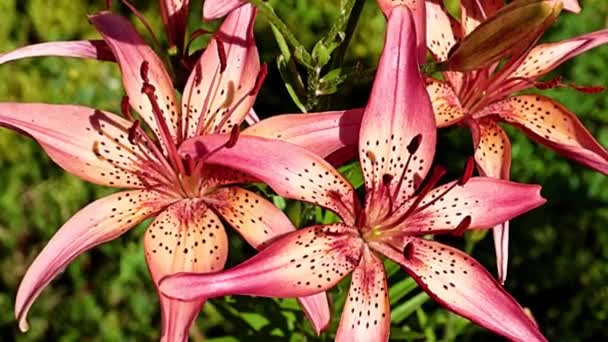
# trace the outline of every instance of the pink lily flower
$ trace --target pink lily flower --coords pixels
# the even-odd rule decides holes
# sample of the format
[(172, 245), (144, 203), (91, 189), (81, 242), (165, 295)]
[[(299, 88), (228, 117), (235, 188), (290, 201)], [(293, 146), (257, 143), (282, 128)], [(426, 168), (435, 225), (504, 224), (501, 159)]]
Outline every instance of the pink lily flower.
[[(0, 103), (0, 125), (25, 133), (38, 141), (53, 160), (68, 172), (93, 183), (127, 189), (96, 201), (81, 210), (60, 228), (28, 269), (17, 293), (15, 312), (21, 330), (28, 330), (26, 317), (29, 309), (44, 287), (76, 257), (94, 246), (115, 239), (148, 217), (156, 217), (144, 236), (145, 255), (149, 270), (156, 285), (164, 275), (186, 271), (206, 272), (222, 270), (226, 261), (228, 244), (226, 233), (220, 221), (220, 216), (232, 226), (255, 248), (260, 248), (270, 239), (295, 229), (285, 215), (277, 208), (260, 196), (235, 185), (253, 179), (239, 172), (180, 157), (176, 150), (185, 139), (206, 134), (231, 132), (230, 138), (218, 148), (229, 148), (237, 138), (238, 128), (251, 108), (265, 74), (260, 64), (253, 36), (254, 7), (247, 5), (229, 15), (198, 62), (186, 85), (180, 107), (171, 81), (160, 60), (125, 18), (107, 12), (90, 17), (120, 66), (127, 95), (122, 105), (124, 117), (82, 106), (30, 103)], [(162, 312), (162, 341), (182, 341), (187, 339), (189, 328), (205, 301), (183, 302), (167, 298), (159, 293)], [(329, 323), (329, 307), (324, 293), (299, 299), (317, 332)], [(130, 113), (132, 106), (144, 123), (134, 119)], [(150, 137), (142, 127), (146, 123), (155, 137)]]
[[(538, 45), (498, 70), (496, 64), (484, 69), (464, 73), (450, 71), (444, 72), (444, 81), (428, 78), (427, 85), (435, 113), (438, 127), (444, 127), (456, 124), (465, 124), (471, 129), (475, 150), (475, 158), (480, 174), (508, 180), (511, 160), (511, 148), (508, 136), (496, 122), (506, 122), (519, 128), (534, 140), (565, 156), (602, 173), (608, 174), (608, 152), (593, 137), (573, 113), (569, 112), (565, 107), (551, 99), (540, 95), (512, 95), (517, 92), (534, 87), (541, 89), (548, 87), (552, 81), (540, 83), (539, 79), (569, 59), (594, 47), (608, 42), (608, 30), (603, 30), (558, 42)], [(470, 1), (462, 1), (460, 23), (455, 22), (444, 10), (442, 1), (427, 1), (428, 47), (438, 62), (447, 59), (449, 51), (460, 38), (474, 30), (477, 25), (502, 7), (502, 1)], [(508, 253), (508, 221), (493, 228), (499, 279), (503, 284), (507, 275)], [(563, 1), (565, 8), (575, 11), (581, 10), (577, 1)], [(558, 80), (553, 86), (563, 86)], [(595, 88), (581, 88), (591, 91)]]
[[(283, 141), (243, 135), (231, 149), (224, 149), (208, 157), (206, 162), (235, 168), (265, 182), (280, 195), (313, 203), (336, 212), (342, 219), (341, 223), (311, 226), (279, 237), (254, 257), (231, 269), (216, 274), (182, 273), (161, 280), (160, 290), (171, 298), (190, 301), (231, 294), (273, 297), (292, 297), (313, 295), (331, 288), (352, 272), (352, 281), (336, 337), (336, 341), (387, 341), (389, 336), (390, 320), (387, 278), (379, 255), (384, 255), (401, 265), (427, 293), (445, 307), (505, 337), (520, 341), (545, 341), (544, 337), (519, 305), (479, 263), (459, 250), (422, 237), (429, 234), (461, 234), (467, 229), (481, 229), (503, 222), (542, 204), (544, 200), (539, 193), (540, 187), (484, 177), (471, 177), (472, 162), (461, 179), (434, 188), (443, 172), (437, 169), (423, 187), (422, 181), (429, 171), (435, 150), (436, 130), (431, 104), (418, 69), (415, 28), (409, 9), (398, 5), (389, 15), (385, 45), (370, 99), (364, 113), (359, 138), (359, 156), (365, 178), (366, 200), (363, 209), (352, 186), (328, 163), (307, 149)], [(225, 135), (209, 135), (185, 141), (179, 152), (195, 159), (207, 156), (225, 141)]]

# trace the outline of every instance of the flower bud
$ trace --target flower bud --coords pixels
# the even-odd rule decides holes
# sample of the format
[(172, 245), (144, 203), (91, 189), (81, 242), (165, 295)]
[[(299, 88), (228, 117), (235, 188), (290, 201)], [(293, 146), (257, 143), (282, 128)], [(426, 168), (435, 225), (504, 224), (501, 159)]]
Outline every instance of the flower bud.
[(534, 43), (547, 27), (556, 20), (563, 6), (561, 0), (516, 0), (500, 10), (493, 16), (482, 23), (453, 48), (449, 55), (448, 60), (443, 63), (442, 68), (457, 71), (469, 71), (486, 67), (504, 57), (509, 56), (518, 47), (525, 47)]

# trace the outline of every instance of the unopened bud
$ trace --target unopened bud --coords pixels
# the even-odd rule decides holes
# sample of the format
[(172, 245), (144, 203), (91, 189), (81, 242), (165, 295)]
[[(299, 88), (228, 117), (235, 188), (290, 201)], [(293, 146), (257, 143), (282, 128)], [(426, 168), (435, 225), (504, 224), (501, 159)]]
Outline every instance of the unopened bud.
[(563, 6), (561, 0), (516, 0), (501, 9), (492, 17), (482, 23), (453, 48), (447, 60), (442, 67), (447, 70), (462, 71), (470, 71), (486, 67), (499, 60), (510, 55), (518, 47), (525, 47), (533, 44), (549, 25), (556, 20)]

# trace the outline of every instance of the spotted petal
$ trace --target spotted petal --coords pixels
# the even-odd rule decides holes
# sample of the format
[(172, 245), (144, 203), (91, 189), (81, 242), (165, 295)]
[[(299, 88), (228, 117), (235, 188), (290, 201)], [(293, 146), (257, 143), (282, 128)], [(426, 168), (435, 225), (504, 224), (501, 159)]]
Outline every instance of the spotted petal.
[(537, 95), (523, 95), (506, 99), (489, 106), (480, 115), (498, 114), (500, 118), (519, 127), (533, 139), (563, 155), (604, 174), (608, 174), (608, 151), (598, 143), (582, 124), (577, 117), (560, 104), (546, 97)]
[[(161, 213), (150, 226), (146, 232), (144, 239), (144, 247), (147, 264), (153, 280), (156, 286), (164, 276), (180, 272), (215, 272), (223, 269), (228, 254), (228, 239), (220, 220), (215, 213), (200, 201), (190, 200), (183, 200), (173, 204)], [(203, 305), (204, 299), (188, 302), (184, 302), (168, 298), (159, 293), (162, 312), (162, 341), (187, 341), (189, 328)]]
[(335, 224), (324, 226), (314, 226), (298, 230), (284, 235), (252, 258), (233, 268), (217, 274), (205, 274), (183, 273), (168, 277), (161, 281), (160, 288), (163, 293), (172, 298), (183, 300), (194, 300), (202, 298), (209, 298), (232, 294), (281, 298), (306, 296), (322, 292), (332, 287), (348, 274), (358, 265), (363, 243), (355, 229), (341, 224)]
[(465, 118), (466, 114), (460, 104), (460, 102), (449, 83), (431, 78), (427, 78), (426, 83), (427, 91), (430, 97), (433, 108), (436, 123), (438, 128), (446, 127), (454, 124)]
[(362, 121), (359, 142), (359, 153), (367, 191), (366, 204), (371, 216), (375, 216), (374, 211), (390, 209), (387, 201), (381, 200), (386, 197), (386, 188), (394, 199), (392, 203), (397, 206), (412, 195), (417, 186), (416, 181), (423, 178), (427, 173), (431, 165), (435, 149), (436, 129), (433, 111), (425, 86), (418, 69), (418, 64), (414, 48), (415, 39), (413, 22), (408, 10), (401, 5), (393, 9), (389, 17), (385, 44), (372, 90)]
[(44, 57), (51, 56), (66, 57), (85, 58), (109, 61), (115, 60), (111, 51), (104, 41), (100, 40), (84, 40), (82, 41), (55, 41), (29, 45), (4, 53), (0, 54), (0, 64), (21, 59), (35, 57)]
[[(267, 200), (253, 192), (237, 187), (219, 189), (206, 197), (213, 199), (210, 204), (218, 214), (224, 218), (252, 246), (257, 249), (262, 249), (278, 237), (295, 230), (291, 222), (284, 213)], [(325, 293), (299, 298), (300, 302), (318, 333), (326, 327), (330, 320), (329, 306)]]
[(256, 10), (253, 5), (248, 4), (230, 13), (219, 29), (214, 35), (192, 72), (185, 87), (182, 102), (187, 137), (192, 137), (201, 133), (228, 133), (234, 125), (239, 125), (248, 114), (255, 100), (255, 93), (260, 71), (260, 64), (258, 54), (253, 35), (253, 29)]
[(220, 135), (205, 135), (184, 142), (180, 148), (180, 154), (189, 155), (194, 159), (206, 159), (208, 163), (220, 165), (244, 172), (266, 183), (282, 196), (314, 203), (332, 210), (339, 214), (348, 223), (354, 222), (355, 213), (358, 206), (358, 200), (352, 187), (337, 171), (321, 158), (313, 153), (299, 146), (282, 141), (244, 135), (240, 136), (234, 146), (230, 148), (220, 148), (226, 141), (226, 136)]
[(443, 9), (443, 1), (441, 0), (425, 1), (426, 7), (426, 17), (427, 25), (426, 36), (427, 46), (437, 61), (445, 61), (451, 48), (456, 44), (456, 39), (452, 28), (455, 23), (453, 19)]
[(339, 327), (336, 336), (336, 341), (388, 341), (390, 329), (390, 307), (388, 295), (388, 285), (383, 263), (369, 248), (365, 247), (359, 264), (352, 274), (352, 279), (346, 303), (343, 309)]
[(21, 283), (16, 297), (15, 314), (19, 322), (19, 326), (22, 331), (28, 330), (27, 315), (30, 307), (46, 285), (72, 261), (82, 253), (102, 243), (115, 239), (146, 218), (157, 212), (173, 200), (154, 192), (143, 190), (132, 190), (111, 195), (91, 203), (76, 214), (61, 227), (29, 267)]
[(203, 16), (205, 20), (210, 20), (217, 19), (223, 17), (236, 9), (247, 2), (243, 0), (205, 0), (203, 6)]
[(408, 242), (402, 253), (386, 245), (377, 243), (372, 246), (402, 266), (415, 279), (419, 286), (441, 305), (485, 328), (514, 341), (546, 341), (536, 325), (517, 302), (497, 283), (483, 266), (466, 254), (454, 248), (432, 241), (428, 241), (412, 237)]
[(129, 141), (129, 129), (131, 123), (113, 114), (85, 107), (72, 105), (57, 105), (29, 103), (0, 103), (0, 126), (5, 126), (25, 133), (36, 139), (54, 161), (67, 171), (88, 181), (103, 185), (124, 188), (139, 188), (165, 181), (155, 170), (162, 167), (159, 160), (155, 158), (143, 143)]
[(399, 8), (399, 11), (405, 12), (405, 6), (410, 10), (415, 28), (412, 28), (412, 34), (415, 35), (415, 48), (417, 52), (417, 56), (420, 63), (424, 62), (426, 55), (426, 31), (427, 27), (426, 20), (426, 15), (425, 0), (377, 0), (379, 6), (386, 16), (390, 21), (390, 15), (394, 8)]
[[(475, 159), (479, 171), (482, 176), (486, 176), (508, 180), (510, 171), (511, 159), (511, 145), (508, 137), (505, 131), (497, 124), (491, 120), (483, 119), (475, 121), (472, 125), (473, 137), (475, 149)], [(509, 246), (509, 222), (507, 221), (494, 227), (493, 232), (499, 281), (504, 284), (507, 273)]]
[[(169, 134), (175, 142), (182, 138), (177, 136), (180, 131), (179, 109), (176, 105), (177, 101), (171, 79), (165, 69), (161, 60), (140, 36), (136, 30), (126, 18), (106, 12), (88, 17), (111, 49), (121, 69), (123, 84), (131, 106), (135, 109), (150, 128), (160, 137), (162, 129), (161, 125), (166, 124)], [(152, 105), (147, 96), (142, 93), (142, 87), (144, 83), (142, 72), (142, 66), (143, 62), (147, 62), (147, 77), (150, 83), (155, 89), (155, 96), (161, 111), (164, 123), (160, 123), (155, 116), (152, 109)]]
[[(462, 221), (468, 216), (470, 217), (469, 229), (486, 229), (514, 218), (543, 204), (545, 200), (540, 194), (540, 186), (518, 183), (486, 177), (473, 177), (462, 186), (454, 182), (449, 183), (434, 189), (425, 196), (411, 216), (401, 225), (404, 232), (409, 233), (430, 234), (451, 231), (457, 228)], [(412, 203), (417, 199), (413, 198), (408, 202)], [(410, 207), (407, 202), (405, 208)]]
[(288, 114), (276, 116), (266, 119), (246, 129), (243, 134), (281, 140), (301, 146), (324, 158), (336, 151), (349, 146), (356, 146), (363, 110), (359, 109), (350, 110), (301, 114)]
[(523, 61), (509, 78), (514, 78), (521, 77), (529, 79), (534, 79), (546, 74), (568, 60), (595, 47), (608, 43), (608, 28), (576, 37), (557, 42), (541, 44), (533, 48)]

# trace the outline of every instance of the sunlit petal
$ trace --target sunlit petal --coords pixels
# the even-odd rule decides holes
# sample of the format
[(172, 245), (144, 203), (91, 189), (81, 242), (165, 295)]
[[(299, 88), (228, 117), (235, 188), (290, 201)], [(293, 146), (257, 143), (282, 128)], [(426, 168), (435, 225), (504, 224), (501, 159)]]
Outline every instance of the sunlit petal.
[(221, 135), (205, 135), (186, 141), (180, 148), (180, 154), (189, 155), (192, 159), (206, 158), (208, 163), (220, 165), (244, 172), (266, 183), (282, 196), (309, 202), (328, 208), (336, 212), (348, 223), (354, 222), (355, 211), (358, 206), (358, 200), (352, 187), (334, 168), (321, 158), (308, 150), (290, 143), (245, 135), (241, 135), (233, 147), (220, 149), (216, 153), (210, 152), (216, 150), (225, 143), (227, 138)]
[(387, 192), (393, 198), (392, 203), (397, 206), (412, 195), (417, 186), (416, 181), (425, 177), (430, 167), (434, 154), (436, 135), (436, 127), (431, 104), (418, 68), (418, 60), (415, 54), (414, 45), (415, 39), (413, 22), (408, 9), (402, 6), (393, 8), (389, 17), (385, 45), (379, 64), (377, 74), (362, 121), (360, 135), (359, 153), (367, 191), (366, 196), (366, 206), (370, 217), (379, 216), (378, 211), (390, 210)]
[(538, 95), (521, 95), (498, 102), (484, 109), (480, 115), (498, 114), (503, 120), (519, 127), (533, 139), (563, 155), (604, 174), (608, 174), (608, 151), (600, 145), (578, 119), (577, 117), (560, 104), (546, 97)]
[(239, 125), (248, 114), (255, 100), (255, 89), (260, 71), (260, 64), (258, 54), (253, 35), (253, 28), (256, 10), (253, 5), (248, 4), (230, 13), (213, 37), (192, 72), (185, 87), (182, 99), (182, 109), (184, 113), (184, 125), (187, 130), (187, 137), (195, 136), (198, 128), (199, 133), (228, 133), (234, 125)]
[(55, 41), (29, 45), (4, 53), (0, 53), (0, 64), (25, 58), (53, 56), (65, 57), (86, 58), (110, 61), (115, 60), (111, 51), (104, 41), (100, 40), (84, 40), (82, 41)]
[[(207, 196), (213, 199), (210, 204), (218, 214), (224, 218), (250, 245), (257, 249), (261, 249), (283, 234), (291, 232), (296, 229), (284, 213), (264, 198), (250, 191), (237, 187), (222, 188)], [(329, 307), (325, 293), (298, 298), (318, 334), (329, 322)]]
[(421, 63), (423, 62), (426, 56), (426, 31), (427, 27), (426, 20), (426, 15), (425, 0), (377, 0), (379, 6), (384, 13), (386, 17), (390, 19), (390, 15), (394, 8), (398, 8), (400, 11), (404, 11), (404, 7), (406, 7), (411, 11), (411, 15), (414, 23), (414, 27), (412, 33), (416, 35), (415, 44), (415, 48), (418, 53), (417, 55)]
[(454, 92), (449, 83), (437, 80), (431, 78), (427, 78), (426, 83), (427, 91), (430, 97), (438, 129), (440, 128), (452, 125), (462, 120), (467, 115), (461, 106), (458, 97)]
[(336, 334), (336, 341), (366, 341), (370, 342), (377, 341), (387, 341), (390, 330), (390, 310), (387, 279), (382, 261), (370, 251), (366, 246), (359, 264), (353, 273), (350, 288), (342, 314), (339, 327)]
[(30, 135), (39, 142), (51, 158), (65, 170), (88, 181), (108, 186), (127, 188), (139, 188), (164, 181), (155, 171), (160, 164), (143, 143), (129, 141), (129, 129), (131, 123), (113, 114), (85, 107), (72, 105), (57, 105), (29, 103), (0, 103), (0, 126), (5, 126)]
[(142, 75), (142, 64), (147, 61), (147, 77), (150, 83), (155, 89), (155, 96), (170, 134), (174, 141), (178, 141), (179, 125), (179, 108), (176, 106), (177, 102), (171, 79), (167, 73), (161, 60), (140, 36), (136, 30), (126, 18), (106, 12), (88, 17), (100, 33), (112, 51), (121, 69), (123, 85), (128, 96), (130, 105), (137, 111), (145, 122), (150, 126), (157, 136), (161, 136), (161, 130), (153, 112), (151, 103), (146, 95), (141, 92), (144, 82)]
[(433, 241), (411, 238), (402, 253), (386, 245), (375, 243), (373, 247), (404, 267), (405, 269), (428, 294), (443, 306), (485, 328), (514, 341), (546, 341), (536, 325), (517, 302), (492, 277), (485, 268), (468, 255), (454, 248)]
[[(403, 230), (409, 233), (430, 234), (456, 230), (465, 217), (470, 217), (469, 229), (487, 229), (531, 210), (543, 204), (545, 200), (540, 194), (540, 186), (518, 183), (486, 177), (473, 177), (462, 186), (457, 185), (441, 197), (455, 182), (448, 183), (429, 192), (420, 203), (417, 210), (402, 224)], [(409, 201), (414, 202), (415, 198)]]
[(247, 2), (244, 0), (206, 0), (203, 4), (203, 16), (205, 20), (211, 20), (223, 17), (227, 14), (236, 9)]
[(19, 287), (15, 304), (15, 314), (19, 322), (20, 329), (25, 332), (28, 328), (27, 317), (28, 310), (45, 286), (72, 261), (82, 253), (102, 243), (115, 239), (146, 218), (154, 214), (175, 200), (154, 192), (143, 190), (134, 190), (114, 194), (98, 200), (83, 208), (62, 226), (44, 248), (29, 267)]
[(172, 298), (187, 300), (216, 297), (231, 294), (270, 297), (302, 297), (322, 292), (332, 287), (349, 273), (358, 265), (363, 243), (355, 229), (341, 224), (309, 227), (284, 235), (252, 258), (233, 268), (217, 274), (200, 274), (186, 273), (170, 276), (161, 281), (160, 288), (163, 293)]
[(358, 136), (363, 110), (359, 109), (317, 113), (295, 114), (288, 114), (276, 116), (266, 119), (246, 129), (243, 134), (281, 140), (304, 147), (322, 157), (326, 157), (336, 151), (348, 146), (356, 146), (358, 142)]
[(426, 7), (426, 20), (427, 24), (426, 35), (427, 46), (437, 61), (443, 61), (447, 59), (450, 49), (457, 43), (452, 28), (455, 20), (450, 17), (443, 9), (443, 1), (441, 0), (425, 1)]
[[(158, 216), (149, 227), (144, 237), (144, 247), (147, 264), (153, 280), (156, 286), (164, 276), (180, 272), (215, 272), (223, 269), (228, 254), (228, 239), (220, 220), (201, 200), (183, 200), (172, 205), (162, 212)], [(203, 305), (204, 299), (191, 302), (184, 302), (167, 298), (159, 293), (161, 298), (162, 318), (162, 329), (163, 341), (183, 341), (187, 340), (189, 328)]]
[(541, 44), (533, 48), (522, 63), (513, 73), (510, 78), (524, 77), (530, 79), (537, 78), (551, 71), (566, 61), (597, 46), (608, 43), (608, 29), (605, 29), (557, 42)]
[[(472, 123), (473, 140), (475, 148), (475, 160), (481, 175), (508, 180), (510, 171), (511, 159), (511, 145), (508, 137), (505, 131), (497, 124), (493, 120), (481, 119)], [(499, 282), (504, 283), (506, 279), (508, 263), (509, 243), (509, 221), (496, 225), (493, 229), (493, 233), (495, 248)]]

